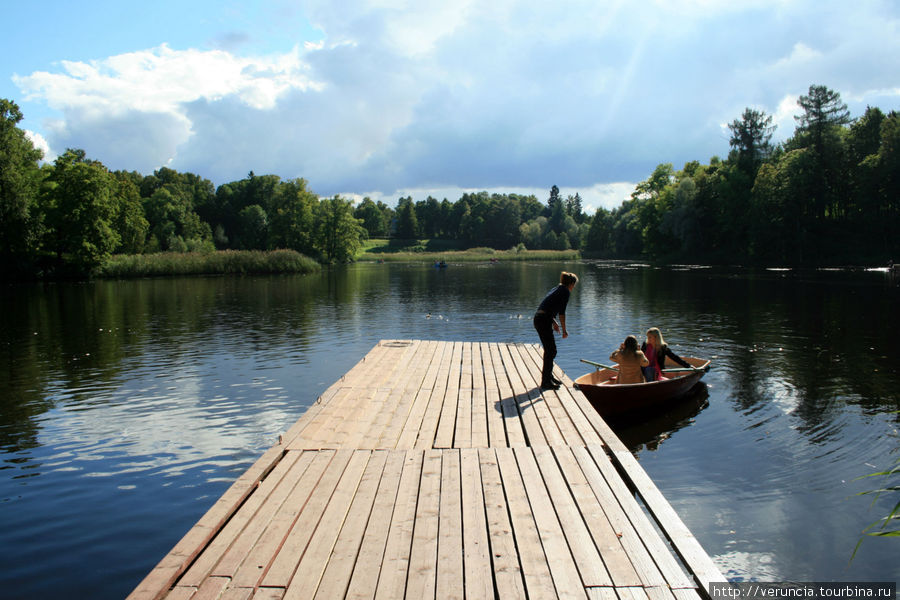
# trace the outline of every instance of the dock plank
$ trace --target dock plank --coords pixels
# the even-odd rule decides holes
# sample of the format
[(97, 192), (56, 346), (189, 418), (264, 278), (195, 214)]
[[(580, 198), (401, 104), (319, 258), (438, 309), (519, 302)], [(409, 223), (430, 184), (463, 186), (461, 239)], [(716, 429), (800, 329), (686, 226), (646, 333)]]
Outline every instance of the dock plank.
[(558, 597), (547, 559), (525, 486), (512, 448), (496, 448), (495, 450), (509, 509), (509, 513), (528, 598), (533, 599), (552, 599)]
[(437, 358), (438, 368), (434, 384), (426, 404), (417, 430), (411, 426), (404, 436), (402, 448), (408, 448), (412, 447), (423, 449), (435, 447), (434, 443), (441, 414), (443, 410), (443, 405), (450, 375), (450, 364), (453, 352), (453, 344), (442, 344), (440, 354)]
[(437, 565), (437, 555), (441, 493), (441, 462), (442, 453), (437, 450), (425, 450), (419, 488), (406, 588), (406, 594), (411, 598), (428, 598), (435, 597)]
[[(495, 370), (495, 381), (498, 387), (499, 397), (498, 401), (507, 443), (505, 445), (509, 447), (522, 447), (527, 445), (527, 440), (519, 414), (516, 395), (513, 391), (510, 381), (503, 367), (503, 356), (499, 346), (491, 343), (491, 364)], [(499, 434), (491, 438), (497, 440), (496, 447), (505, 447)]]
[(496, 453), (493, 449), (482, 449), (479, 453), (487, 522), (489, 534), (494, 576), (497, 592), (501, 598), (527, 598), (511, 522)]
[(440, 415), (434, 440), (433, 447), (438, 448), (452, 448), (457, 418), (457, 407), (459, 396), (461, 373), (462, 349), (463, 344), (459, 342), (453, 342), (453, 349), (449, 365), (449, 374), (441, 408)]
[(471, 447), (478, 448), (485, 448), (489, 447), (488, 407), (486, 397), (486, 387), (484, 373), (485, 372), (480, 344), (472, 344), (472, 367), (473, 371), (472, 392), (471, 427)]
[[(446, 375), (444, 371), (444, 354), (447, 348), (446, 343), (437, 348), (426, 375), (422, 387), (418, 390), (410, 411), (403, 425), (396, 447), (400, 449), (410, 449), (415, 447), (425, 428), (424, 423), (428, 410), (432, 403), (432, 396), (439, 390), (443, 389), (446, 385)], [(432, 438), (428, 442), (427, 447), (431, 447)]]
[(461, 494), (461, 473), (460, 454), (458, 450), (448, 450), (443, 453), (440, 493), (440, 513), (436, 592), (436, 598), (451, 600), (461, 600), (465, 597), (463, 561), (463, 538), (462, 534), (463, 522)]
[(345, 522), (336, 541), (334, 549), (314, 597), (321, 600), (328, 600), (334, 598), (343, 598), (347, 592), (352, 573), (361, 550), (365, 530), (369, 522), (379, 485), (386, 470), (388, 455), (388, 451), (373, 451), (359, 484), (358, 492), (354, 497)]
[(550, 447), (536, 447), (532, 450), (540, 470), (552, 504), (555, 509), (571, 552), (585, 587), (611, 586), (612, 582), (592, 537), (570, 492), (568, 484), (560, 471)]
[(310, 495), (308, 490), (296, 489), (298, 497), (291, 501), (304, 504), (303, 508), (267, 572), (264, 576), (261, 585), (268, 587), (278, 587), (287, 588), (294, 574), (298, 562), (303, 556), (316, 528), (327, 508), (330, 499), (354, 453), (352, 450), (337, 450)]
[(538, 386), (542, 350), (536, 344), (384, 339), (335, 383), (242, 475), (131, 593), (130, 600), (180, 599), (386, 598), (599, 598), (603, 600), (707, 600), (706, 584), (725, 579), (634, 457), (557, 365), (554, 371), (564, 384), (559, 390), (542, 392)]
[(493, 362), (495, 355), (494, 351), (495, 345), (481, 342), (481, 352), (484, 374), (486, 415), (488, 430), (488, 440), (487, 447), (499, 447), (508, 445), (502, 405), (502, 394), (497, 379)]
[(554, 509), (553, 503), (543, 479), (532, 448), (518, 448), (513, 450), (529, 500), (557, 593), (559, 598), (585, 598), (585, 588), (563, 530), (563, 526)]
[(286, 599), (297, 600), (313, 598), (324, 572), (352, 503), (369, 459), (372, 452), (365, 450), (354, 450), (332, 495), (309, 540), (307, 550), (297, 564), (284, 596)]
[(615, 586), (620, 587), (633, 587), (642, 585), (640, 579), (620, 540), (621, 534), (617, 534), (603, 510), (572, 450), (568, 448), (554, 448), (554, 453), (587, 527), (600, 552), (600, 556)]
[(508, 379), (516, 411), (520, 417), (521, 423), (525, 438), (525, 444), (529, 446), (547, 445), (547, 441), (535, 411), (535, 406), (541, 404), (543, 400), (540, 395), (533, 387), (528, 388), (521, 378), (513, 360), (513, 356), (507, 346), (500, 346), (500, 353), (505, 375)]
[(266, 526), (262, 534), (232, 577), (235, 586), (252, 587), (258, 584), (261, 578), (265, 574), (282, 545), (297, 517), (306, 504), (312, 492), (337, 452), (333, 450), (314, 452), (302, 452), (303, 457), (310, 460), (309, 465), (301, 474), (292, 473), (292, 479), (296, 477), (296, 484), (289, 480), (284, 483), (287, 495), (281, 503), (280, 509)]
[(359, 552), (350, 577), (346, 596), (347, 600), (370, 600), (374, 598), (376, 586), (372, 582), (377, 582), (383, 561), (389, 530), (396, 504), (403, 468), (409, 456), (406, 452), (392, 452), (387, 454), (384, 470), (379, 481), (371, 515), (361, 539)]
[(480, 466), (477, 449), (468, 448), (460, 451), (464, 554), (465, 594), (467, 598), (486, 598), (493, 596), (493, 583), (489, 541), (488, 538)]
[(654, 526), (645, 516), (633, 493), (619, 476), (614, 465), (609, 461), (603, 449), (595, 446), (588, 448), (620, 506), (636, 531), (639, 538), (646, 547), (663, 576), (667, 585), (672, 588), (687, 588), (696, 586), (685, 575), (676, 558), (668, 551), (666, 542), (658, 535), (653, 534)]
[(408, 451), (398, 489), (380, 572), (374, 598), (379, 599), (402, 598), (405, 591), (415, 517), (417, 498), (424, 457), (424, 451)]
[(611, 527), (625, 550), (641, 581), (643, 586), (659, 586), (666, 585), (666, 581), (633, 525), (628, 515), (622, 507), (594, 459), (594, 455), (586, 447), (577, 447), (572, 449), (574, 455)]

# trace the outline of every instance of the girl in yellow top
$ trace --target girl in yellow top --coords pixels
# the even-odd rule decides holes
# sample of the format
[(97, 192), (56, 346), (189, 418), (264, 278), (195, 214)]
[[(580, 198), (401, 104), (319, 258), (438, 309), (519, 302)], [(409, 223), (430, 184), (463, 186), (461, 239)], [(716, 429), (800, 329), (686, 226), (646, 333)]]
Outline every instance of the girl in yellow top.
[(635, 336), (629, 335), (621, 345), (619, 349), (615, 350), (610, 356), (610, 360), (619, 364), (619, 374), (617, 378), (617, 383), (621, 384), (644, 383), (645, 379), (641, 368), (649, 365), (649, 361), (642, 351), (638, 347), (638, 343)]

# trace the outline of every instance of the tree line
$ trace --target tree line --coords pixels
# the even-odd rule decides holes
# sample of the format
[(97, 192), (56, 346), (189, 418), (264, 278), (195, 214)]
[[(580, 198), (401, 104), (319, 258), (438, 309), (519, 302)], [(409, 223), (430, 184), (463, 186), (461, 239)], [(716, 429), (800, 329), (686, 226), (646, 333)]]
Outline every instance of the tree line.
[(585, 248), (599, 256), (618, 257), (641, 256), (655, 260), (742, 263), (767, 265), (884, 264), (900, 254), (900, 114), (871, 107), (855, 120), (837, 92), (815, 84), (798, 101), (800, 109), (794, 134), (781, 144), (771, 144), (774, 117), (748, 107), (739, 118), (730, 123), (730, 151), (726, 161), (714, 156), (706, 166), (694, 160), (676, 172), (671, 164), (659, 164), (649, 178), (637, 185), (629, 200), (613, 210), (598, 210), (593, 217)]
[(544, 203), (534, 195), (465, 193), (457, 201), (401, 198), (394, 207), (366, 197), (356, 205), (341, 196), (321, 198), (311, 191), (306, 180), (254, 174), (218, 187), (199, 175), (162, 168), (147, 176), (135, 172), (111, 171), (78, 149), (69, 149), (50, 165), (17, 125), (23, 117), (15, 102), (0, 99), (0, 259), (4, 276), (86, 274), (113, 254), (201, 251), (220, 249), (292, 249), (325, 262), (349, 262), (367, 237), (455, 239), (461, 246), (542, 249), (577, 249), (595, 257), (681, 261), (774, 264), (818, 264), (836, 261), (885, 262), (899, 253), (897, 228), (900, 223), (900, 114), (870, 107), (854, 120), (837, 92), (815, 84), (799, 100), (796, 132), (782, 144), (772, 144), (773, 117), (750, 107), (728, 126), (731, 134), (728, 158), (712, 157), (707, 165), (692, 160), (677, 172), (670, 163), (660, 164), (618, 208), (586, 214), (579, 193), (563, 198), (555, 185)]
[(339, 197), (319, 198), (302, 178), (287, 181), (273, 175), (257, 176), (251, 172), (246, 178), (214, 187), (211, 181), (195, 174), (160, 168), (148, 177), (136, 172), (110, 171), (100, 162), (87, 158), (83, 150), (69, 149), (50, 164), (40, 162), (42, 156), (18, 126), (23, 116), (15, 102), (0, 99), (0, 268), (4, 278), (46, 276), (86, 276), (111, 255), (193, 251), (291, 249), (324, 262), (352, 260), (367, 234), (354, 215), (352, 201)]

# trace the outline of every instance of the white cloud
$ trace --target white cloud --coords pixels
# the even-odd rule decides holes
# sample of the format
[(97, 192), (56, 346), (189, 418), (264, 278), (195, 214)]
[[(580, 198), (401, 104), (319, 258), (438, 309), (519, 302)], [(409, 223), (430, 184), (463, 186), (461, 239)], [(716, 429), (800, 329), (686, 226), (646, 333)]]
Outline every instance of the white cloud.
[(309, 79), (298, 48), (284, 54), (262, 59), (239, 58), (225, 51), (173, 50), (163, 44), (157, 48), (113, 56), (101, 61), (81, 62), (61, 61), (65, 74), (37, 72), (29, 76), (16, 78), (16, 82), (29, 96), (40, 95), (52, 106), (59, 108), (77, 108), (98, 113), (109, 110), (118, 113), (133, 110), (152, 112), (177, 112), (180, 104), (202, 98), (212, 100), (234, 94), (252, 108), (272, 108), (280, 95), (292, 89), (320, 89), (321, 85)]
[(57, 156), (51, 152), (49, 144), (41, 134), (28, 130), (24, 131), (26, 137), (31, 141), (34, 147), (43, 153), (43, 160), (46, 162), (53, 162)]
[(721, 125), (739, 117), (748, 105), (775, 115), (778, 140), (793, 133), (796, 98), (812, 84), (826, 84), (849, 98), (886, 100), (885, 111), (898, 107), (896, 72), (900, 72), (898, 22), (893, 5), (828, 3), (827, 11), (809, 1), (751, 0), (729, 3), (695, 0), (636, 5), (624, 1), (564, 3), (460, 0), (411, 3), (399, 0), (360, 0), (349, 5), (314, 1), (305, 4), (306, 16), (325, 36), (321, 41), (298, 41), (290, 52), (247, 58), (223, 51), (175, 50), (165, 45), (90, 62), (60, 62), (57, 72), (36, 72), (15, 81), (30, 99), (40, 99), (63, 114), (61, 121), (42, 130), (51, 148), (80, 147), (112, 168), (152, 170), (166, 164), (222, 183), (245, 176), (248, 171), (306, 178), (318, 194), (366, 194), (395, 200), (401, 190), (484, 190), (495, 191), (536, 190), (541, 199), (552, 184), (580, 193), (594, 209), (629, 196), (634, 182), (646, 178), (657, 164), (671, 162), (677, 169), (687, 161), (728, 155), (728, 136)]
[(796, 123), (795, 116), (799, 115), (801, 110), (798, 104), (799, 95), (788, 94), (781, 99), (776, 108), (773, 115), (773, 124), (777, 127), (773, 138), (782, 141), (790, 137), (795, 129)]
[(63, 73), (38, 72), (14, 79), (28, 99), (43, 98), (49, 106), (62, 112), (65, 118), (45, 125), (55, 147), (85, 147), (92, 156), (108, 163), (111, 167), (149, 171), (173, 161), (179, 147), (191, 138), (193, 124), (187, 115), (186, 107), (193, 102), (237, 98), (246, 109), (266, 110), (274, 108), (279, 98), (293, 91), (320, 91), (323, 86), (306, 75), (307, 68), (297, 47), (288, 53), (259, 59), (240, 58), (223, 51), (173, 50), (164, 45), (157, 48), (114, 56), (101, 61), (82, 62), (62, 61)]

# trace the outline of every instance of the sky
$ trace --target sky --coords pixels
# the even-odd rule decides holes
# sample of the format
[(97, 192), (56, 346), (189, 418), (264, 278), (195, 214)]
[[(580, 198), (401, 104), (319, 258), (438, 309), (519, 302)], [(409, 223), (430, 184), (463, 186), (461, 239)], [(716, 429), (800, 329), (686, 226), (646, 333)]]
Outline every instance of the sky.
[(50, 161), (69, 148), (79, 148), (109, 168), (150, 173), (161, 167), (195, 173), (219, 185), (246, 177), (249, 172), (305, 179), (319, 196), (370, 197), (393, 205), (400, 196), (456, 200), (466, 191), (533, 194), (544, 202), (555, 184), (564, 196), (579, 193), (587, 210), (616, 207), (662, 162), (680, 169), (686, 162), (728, 157), (730, 124), (749, 106), (774, 117), (776, 142), (794, 134), (799, 97), (820, 84), (839, 92), (856, 118), (869, 106), (900, 111), (900, 3), (895, 1), (797, 0), (596, 0), (548, 2), (544, 0), (330, 0), (237, 2), (229, 0), (93, 0), (89, 2), (0, 0), (6, 25), (0, 43), (0, 97), (16, 101), (25, 116), (20, 125)]

